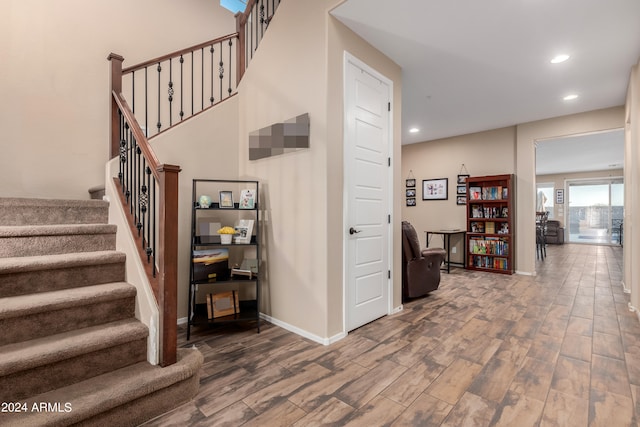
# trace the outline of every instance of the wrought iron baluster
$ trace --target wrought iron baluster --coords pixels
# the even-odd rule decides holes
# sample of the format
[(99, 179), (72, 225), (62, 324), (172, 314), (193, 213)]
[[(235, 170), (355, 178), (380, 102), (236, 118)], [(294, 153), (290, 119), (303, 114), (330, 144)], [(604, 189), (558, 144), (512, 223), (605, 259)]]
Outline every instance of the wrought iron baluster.
[(173, 86), (172, 73), (172, 58), (170, 58), (169, 61), (169, 77), (168, 90), (169, 112), (169, 126), (172, 126), (172, 104), (174, 92)]
[(148, 75), (147, 70), (148, 72), (148, 67), (145, 67), (144, 70), (145, 90), (144, 88), (145, 104), (145, 127), (144, 131), (146, 137), (149, 137), (148, 116)]
[(146, 175), (146, 179), (142, 189), (145, 196), (143, 207), (143, 211), (146, 215), (146, 222), (142, 221), (145, 225), (146, 231), (146, 245), (145, 252), (147, 256), (147, 261), (151, 263), (151, 256), (152, 252), (151, 243), (151, 229), (150, 225), (151, 221), (150, 196), (150, 179), (151, 169), (145, 163), (145, 167), (144, 171)]
[(201, 109), (200, 111), (204, 110), (204, 93), (205, 89), (204, 82), (204, 46), (203, 48), (202, 46), (200, 55), (201, 59)]
[[(156, 180), (155, 176), (151, 176), (151, 186), (152, 198), (151, 208), (153, 212), (152, 239), (153, 256), (152, 273), (153, 277), (156, 277), (156, 269), (155, 254), (157, 246), (156, 247), (156, 242), (157, 230), (156, 232), (157, 224), (156, 201)], [(151, 172), (150, 168), (149, 170), (150, 174)]]
[(135, 190), (136, 198), (134, 208), (137, 212), (136, 217), (136, 227), (138, 231), (138, 237), (142, 235), (143, 247), (144, 250), (144, 215), (145, 211), (144, 204), (144, 185), (144, 177), (142, 173), (144, 165), (146, 161), (142, 155), (142, 151), (138, 145), (136, 152), (136, 185)]
[(127, 204), (130, 204), (131, 194), (130, 190), (131, 188), (131, 181), (133, 162), (132, 153), (133, 155), (133, 150), (131, 138), (131, 132), (127, 121), (125, 124), (127, 130), (128, 152), (128, 158), (127, 156), (128, 161), (127, 180), (125, 195)]
[(180, 60), (179, 58), (180, 66), (180, 120), (182, 120), (184, 116), (183, 97), (184, 90), (183, 81), (183, 74), (184, 60), (183, 55), (180, 55)]
[(158, 102), (158, 116), (157, 127), (158, 133), (160, 132), (162, 124), (161, 123), (161, 73), (162, 69), (161, 64), (159, 61), (158, 63), (157, 69), (158, 73), (158, 92), (157, 96)]
[(213, 73), (214, 67), (214, 55), (215, 51), (213, 43), (210, 48), (211, 69), (211, 92), (210, 101), (211, 105), (213, 105), (215, 101), (214, 94), (214, 71)]
[(229, 61), (228, 80), (229, 84), (228, 91), (228, 96), (231, 96), (232, 91), (232, 84), (231, 80), (232, 74), (232, 64), (233, 66), (232, 59), (232, 49), (233, 43), (232, 39), (229, 39)]
[(193, 117), (194, 111), (194, 52), (192, 49), (191, 54), (191, 114)]
[(220, 90), (221, 98), (222, 98), (223, 89), (224, 69), (224, 64), (222, 56), (222, 50), (221, 48), (220, 53), (219, 70), (218, 68), (219, 76)]

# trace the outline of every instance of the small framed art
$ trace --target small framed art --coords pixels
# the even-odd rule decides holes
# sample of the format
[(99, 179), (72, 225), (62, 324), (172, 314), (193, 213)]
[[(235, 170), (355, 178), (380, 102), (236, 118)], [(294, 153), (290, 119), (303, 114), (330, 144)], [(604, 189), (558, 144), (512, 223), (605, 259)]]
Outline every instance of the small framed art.
[(416, 185), (416, 180), (412, 178), (408, 179), (406, 179), (406, 187), (415, 187)]
[(411, 189), (406, 189), (406, 197), (409, 198), (413, 197), (413, 199), (416, 195), (416, 190), (413, 188), (409, 188)]
[(441, 178), (439, 179), (435, 179), (423, 180), (423, 191), (422, 200), (448, 200), (448, 178)]
[(461, 175), (457, 175), (457, 184), (466, 184), (466, 180), (471, 176), (467, 174), (463, 174)]
[(467, 197), (465, 196), (457, 196), (456, 199), (456, 204), (459, 205), (466, 205), (467, 201)]
[(219, 207), (222, 208), (234, 208), (233, 195), (232, 191), (220, 191), (219, 194)]
[(457, 195), (466, 195), (466, 185), (457, 185)]
[(416, 206), (416, 199), (414, 198), (407, 198), (406, 201), (406, 206)]

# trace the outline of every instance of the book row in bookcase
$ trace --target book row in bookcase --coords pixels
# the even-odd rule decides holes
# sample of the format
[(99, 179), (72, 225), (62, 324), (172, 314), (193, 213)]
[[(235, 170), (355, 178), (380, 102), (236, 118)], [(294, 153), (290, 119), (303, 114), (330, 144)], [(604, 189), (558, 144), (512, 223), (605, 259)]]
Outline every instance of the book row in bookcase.
[(467, 268), (492, 272), (510, 274), (514, 272), (513, 254), (514, 244), (513, 210), (514, 186), (514, 175), (494, 175), (492, 176), (469, 177), (466, 182), (468, 198), (466, 215), (467, 229)]

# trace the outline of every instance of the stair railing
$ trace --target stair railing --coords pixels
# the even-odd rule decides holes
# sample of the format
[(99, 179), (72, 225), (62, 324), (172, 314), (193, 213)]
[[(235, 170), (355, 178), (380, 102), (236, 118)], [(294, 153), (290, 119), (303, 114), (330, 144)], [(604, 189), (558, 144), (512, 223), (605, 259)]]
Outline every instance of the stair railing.
[(120, 162), (116, 185), (120, 190), (120, 200), (125, 209), (132, 234), (138, 242), (138, 250), (144, 265), (159, 308), (159, 361), (161, 366), (167, 366), (175, 363), (177, 355), (177, 296), (178, 180), (179, 166), (160, 164), (127, 102), (122, 95), (121, 89), (123, 57), (111, 53), (108, 58), (111, 62), (112, 107), (111, 141), (110, 152), (111, 158), (119, 157)]
[(110, 158), (120, 157), (120, 165), (116, 185), (120, 190), (120, 200), (126, 212), (132, 234), (138, 241), (138, 252), (146, 267), (147, 276), (154, 292), (159, 309), (160, 365), (167, 366), (177, 362), (177, 298), (178, 180), (179, 166), (160, 164), (149, 142), (152, 138), (234, 96), (237, 92), (237, 86), (257, 48), (281, 0), (250, 0), (244, 12), (235, 15), (237, 32), (122, 69), (123, 57), (113, 53), (108, 57), (111, 63), (111, 119)]
[(280, 3), (280, 0), (249, 0), (244, 12), (236, 14), (236, 29), (238, 37), (237, 50), (238, 65), (237, 70), (237, 81), (240, 81), (258, 47), (273, 16)]

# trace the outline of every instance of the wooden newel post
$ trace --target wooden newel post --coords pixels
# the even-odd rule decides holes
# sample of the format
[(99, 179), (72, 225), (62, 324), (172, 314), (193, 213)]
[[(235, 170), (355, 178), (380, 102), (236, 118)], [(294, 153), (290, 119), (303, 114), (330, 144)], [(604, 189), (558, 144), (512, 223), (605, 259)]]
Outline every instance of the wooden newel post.
[(122, 88), (122, 64), (124, 60), (122, 56), (112, 53), (106, 58), (111, 62), (110, 97), (111, 112), (110, 141), (110, 159), (111, 159), (119, 155), (119, 142), (120, 136), (118, 107), (113, 97), (113, 93), (121, 94)]
[(175, 363), (177, 355), (177, 283), (178, 269), (177, 265), (178, 253), (178, 174), (181, 170), (179, 166), (162, 164), (158, 166), (160, 195), (159, 202), (159, 231), (158, 254), (159, 281), (158, 298), (160, 332), (159, 330), (160, 344), (160, 365), (164, 367)]

